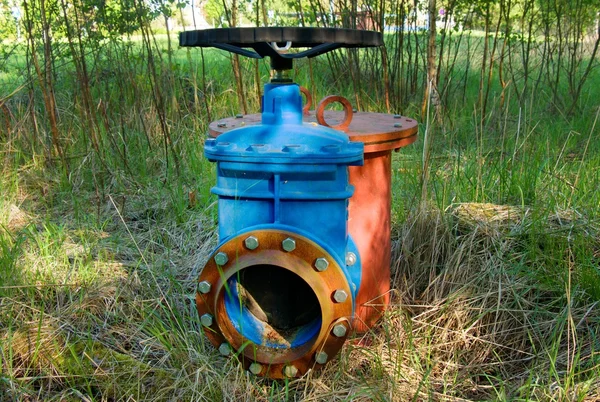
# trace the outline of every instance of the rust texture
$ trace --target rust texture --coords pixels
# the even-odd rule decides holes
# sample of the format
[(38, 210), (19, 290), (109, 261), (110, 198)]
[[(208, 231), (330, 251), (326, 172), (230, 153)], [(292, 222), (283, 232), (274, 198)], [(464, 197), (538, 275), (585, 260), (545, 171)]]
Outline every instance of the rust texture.
[[(297, 370), (297, 376), (301, 376), (312, 368), (319, 368), (323, 365), (315, 362), (316, 352), (325, 351), (329, 357), (335, 356), (341, 348), (350, 330), (350, 321), (352, 313), (352, 305), (351, 298), (341, 303), (333, 302), (332, 295), (339, 288), (351, 295), (350, 288), (341, 268), (327, 252), (316, 243), (294, 233), (275, 230), (258, 230), (244, 233), (228, 241), (213, 253), (200, 274), (198, 281), (210, 283), (210, 290), (206, 293), (196, 292), (196, 306), (200, 316), (208, 313), (214, 317), (210, 326), (204, 328), (207, 337), (217, 348), (224, 343), (231, 345), (234, 354), (238, 356), (247, 369), (254, 361), (264, 366), (260, 374), (271, 378), (285, 378), (284, 368), (288, 365), (293, 365)], [(322, 325), (316, 337), (310, 341), (295, 348), (276, 348), (255, 344), (244, 337), (233, 325), (225, 308), (225, 296), (228, 291), (226, 284), (229, 278), (247, 268), (263, 264), (276, 266), (293, 272), (309, 285), (319, 301), (321, 312)], [(296, 241), (295, 249), (289, 252), (282, 249), (282, 241), (290, 236)], [(251, 250), (244, 246), (244, 240), (250, 236), (255, 236), (261, 246)], [(316, 258), (328, 258), (329, 266), (325, 271), (318, 271), (314, 265)], [(348, 329), (343, 336), (332, 336), (332, 328), (337, 323), (341, 323)], [(225, 264), (217, 265), (214, 257), (219, 253), (224, 253), (229, 257)], [(280, 336), (281, 334), (272, 334), (267, 331), (265, 336)]]
[[(315, 114), (316, 119), (319, 124), (328, 127), (332, 128), (337, 130), (346, 131), (350, 125), (353, 118), (353, 111), (352, 106), (349, 101), (345, 98), (340, 96), (335, 95), (331, 95), (322, 99), (317, 106)], [(334, 125), (330, 125), (326, 120), (324, 114), (326, 106), (334, 102), (338, 102), (342, 104), (343, 108), (344, 117), (342, 121), (338, 124)]]
[(302, 94), (304, 94), (306, 98), (306, 102), (302, 109), (303, 111), (303, 115), (307, 117), (310, 113), (310, 108), (312, 105), (312, 96), (310, 92), (307, 88), (300, 86), (300, 90)]

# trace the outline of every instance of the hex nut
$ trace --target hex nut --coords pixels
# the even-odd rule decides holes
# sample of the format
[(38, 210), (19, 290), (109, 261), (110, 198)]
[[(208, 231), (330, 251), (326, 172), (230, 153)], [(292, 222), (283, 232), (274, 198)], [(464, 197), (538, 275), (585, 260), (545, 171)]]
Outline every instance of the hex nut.
[(324, 364), (327, 362), (328, 358), (328, 356), (326, 352), (320, 351), (321, 352), (317, 352), (315, 356), (315, 361), (320, 364)]
[(227, 356), (231, 353), (231, 349), (230, 345), (226, 343), (222, 343), (219, 347), (219, 351), (221, 355), (226, 356)]
[(337, 337), (342, 337), (346, 335), (347, 331), (346, 327), (345, 326), (341, 324), (338, 324), (333, 327), (333, 334)]
[(286, 377), (296, 377), (298, 373), (298, 369), (294, 366), (293, 365), (289, 365), (284, 368), (283, 372)]
[(249, 250), (253, 250), (259, 247), (259, 243), (258, 239), (254, 236), (248, 236), (244, 241), (246, 248), (248, 248)]
[(290, 252), (296, 249), (296, 243), (294, 239), (290, 238), (287, 238), (282, 241), (282, 246), (285, 251)]
[(351, 252), (347, 252), (346, 255), (345, 261), (347, 266), (351, 266), (355, 264), (357, 260), (357, 257), (355, 253)]
[(228, 256), (224, 252), (220, 252), (215, 255), (214, 260), (216, 263), (216, 264), (221, 266), (225, 265), (228, 261)]
[(201, 322), (203, 326), (208, 327), (212, 326), (213, 322), (213, 316), (210, 314), (207, 313), (201, 316)]
[(340, 289), (339, 289), (335, 291), (333, 296), (334, 300), (338, 303), (342, 303), (346, 301), (348, 297), (348, 295), (344, 290)]
[(200, 283), (199, 281), (197, 288), (200, 293), (205, 294), (209, 293), (211, 289), (211, 284), (207, 281), (201, 281)]
[(395, 128), (399, 128), (403, 126), (402, 125), (401, 123), (395, 123), (394, 126)]
[(262, 371), (262, 366), (260, 363), (254, 362), (249, 366), (249, 370), (252, 374), (257, 375), (259, 375)]
[(325, 271), (328, 268), (329, 264), (329, 263), (326, 258), (322, 257), (316, 259), (314, 264), (316, 269), (321, 272)]

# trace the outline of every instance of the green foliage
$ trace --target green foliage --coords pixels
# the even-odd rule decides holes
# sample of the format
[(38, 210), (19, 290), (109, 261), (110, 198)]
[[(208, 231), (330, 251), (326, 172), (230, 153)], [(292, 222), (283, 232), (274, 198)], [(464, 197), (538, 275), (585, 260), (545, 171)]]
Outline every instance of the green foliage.
[[(241, 112), (229, 58), (217, 50), (169, 49), (169, 37), (141, 31), (156, 17), (175, 16), (181, 3), (166, 1), (147, 5), (132, 0), (78, 3), (64, 14), (60, 1), (50, 0), (46, 16), (51, 23), (52, 53), (46, 60), (39, 2), (29, 2), (35, 46), (0, 47), (0, 98), (9, 112), (0, 111), (0, 366), (0, 392), (10, 392), (8, 399), (31, 399), (43, 389), (48, 399), (284, 400), (387, 399), (440, 399), (564, 400), (591, 397), (598, 393), (600, 324), (599, 229), (600, 145), (597, 141), (600, 79), (589, 47), (574, 55), (583, 64), (567, 75), (568, 60), (547, 59), (546, 45), (558, 46), (555, 36), (542, 31), (541, 0), (525, 16), (523, 0), (515, 3), (507, 36), (484, 38), (482, 32), (453, 30), (438, 34), (439, 91), (428, 116), (420, 116), (425, 67), (426, 33), (418, 31), (411, 13), (412, 2), (386, 3), (389, 13), (408, 16), (406, 31), (386, 32), (387, 68), (379, 50), (339, 51), (315, 59), (296, 61), (295, 81), (311, 89), (316, 101), (328, 94), (340, 94), (369, 111), (397, 112), (420, 120), (419, 141), (393, 155), (393, 304), (378, 328), (348, 344), (324, 373), (288, 382), (268, 382), (247, 375), (234, 360), (223, 359), (202, 334), (192, 297), (199, 268), (216, 243), (217, 209), (211, 190), (216, 167), (204, 159), (202, 149), (209, 122)], [(497, 24), (500, 2), (447, 2), (442, 5), (475, 28), (488, 16)], [(265, 10), (275, 10), (276, 23), (297, 23), (285, 10), (303, 11), (304, 23), (316, 24), (330, 4), (265, 2)], [(250, 113), (260, 109), (255, 80), (268, 80), (268, 62), (241, 59), (242, 77)], [(44, 67), (50, 66), (60, 138), (69, 168), (65, 171), (53, 146), (43, 90), (47, 84)], [(499, 223), (491, 213), (466, 225), (452, 214), (457, 204), (492, 205), (515, 213)], [(593, 68), (571, 113), (559, 106), (572, 98), (567, 80), (581, 76), (589, 60)], [(241, 23), (262, 24), (262, 2), (240, 3)], [(429, 182), (423, 182), (423, 136), (426, 123), (432, 140)], [(491, 65), (481, 63), (484, 41), (497, 48)], [(222, 2), (214, 1), (204, 9), (218, 20), (225, 12)], [(349, 24), (352, 5), (335, 4), (343, 9), (336, 24)], [(43, 73), (38, 78), (30, 56), (35, 50)], [(582, 2), (581, 23), (589, 29), (587, 2)], [(397, 26), (400, 17), (387, 16), (384, 25)], [(484, 111), (480, 100), (488, 88), (489, 107)], [(561, 21), (580, 20), (570, 9)], [(85, 74), (76, 68), (82, 59), (88, 63)], [(506, 87), (499, 80), (501, 57), (504, 77)], [(96, 135), (100, 149), (92, 147), (92, 133)], [(89, 84), (89, 99), (81, 84)], [(563, 49), (573, 49), (574, 38)], [(19, 219), (11, 210), (24, 211)], [(68, 38), (76, 44), (73, 55)]]

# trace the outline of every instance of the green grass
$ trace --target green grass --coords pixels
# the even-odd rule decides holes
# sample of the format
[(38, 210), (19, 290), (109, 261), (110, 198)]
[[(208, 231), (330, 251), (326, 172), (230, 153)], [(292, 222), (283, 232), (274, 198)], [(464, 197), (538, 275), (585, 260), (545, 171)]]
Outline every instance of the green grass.
[[(240, 112), (228, 55), (205, 49), (205, 84), (199, 50), (176, 49), (171, 67), (156, 54), (156, 77), (150, 74), (141, 42), (109, 44), (89, 53), (91, 90), (102, 152), (94, 153), (73, 67), (68, 58), (57, 59), (56, 93), (61, 139), (70, 164), (67, 176), (57, 155), (49, 152), (49, 128), (37, 80), (30, 86), (34, 102), (30, 104), (27, 85), (5, 101), (12, 114), (10, 132), (1, 133), (0, 234), (0, 400), (566, 400), (591, 400), (598, 397), (600, 382), (599, 241), (600, 170), (597, 117), (600, 82), (597, 74), (591, 76), (576, 114), (567, 117), (557, 112), (544, 91), (521, 105), (510, 87), (501, 107), (496, 81), (490, 92), (489, 111), (483, 122), (475, 112), (479, 78), (478, 71), (470, 73), (464, 102), (460, 90), (450, 95), (443, 120), (430, 115), (429, 132), (433, 135), (429, 182), (422, 183), (424, 118), (418, 142), (393, 155), (393, 304), (377, 328), (352, 338), (322, 373), (309, 373), (304, 378), (282, 382), (256, 378), (241, 369), (234, 359), (222, 358), (203, 335), (193, 300), (195, 282), (206, 258), (216, 244), (217, 210), (210, 188), (215, 180), (214, 166), (201, 156), (208, 121), (207, 104), (212, 120)], [(317, 99), (336, 92), (355, 100), (348, 74), (333, 75), (325, 56), (312, 60), (314, 83), (310, 82), (308, 61), (298, 62), (297, 82), (317, 89)], [(0, 82), (7, 88), (3, 98), (26, 81), (22, 48), (5, 60)], [(381, 88), (364, 81), (359, 89), (365, 110), (384, 110)], [(250, 110), (258, 110), (253, 61), (242, 60)], [(173, 142), (166, 145), (152, 92), (153, 85), (162, 98), (164, 118)], [(419, 94), (412, 94), (409, 102), (393, 108), (403, 114), (420, 117)], [(260, 81), (268, 79), (267, 63), (260, 61)], [(425, 184), (429, 198), (420, 199)]]

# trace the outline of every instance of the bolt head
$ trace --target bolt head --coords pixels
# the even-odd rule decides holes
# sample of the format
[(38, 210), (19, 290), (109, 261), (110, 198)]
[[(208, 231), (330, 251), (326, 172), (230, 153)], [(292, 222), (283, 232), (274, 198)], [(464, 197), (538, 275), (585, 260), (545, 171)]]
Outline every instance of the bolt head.
[(315, 361), (320, 364), (324, 364), (326, 363), (328, 359), (328, 354), (322, 351), (315, 354)]
[(345, 261), (346, 259), (346, 264), (347, 266), (351, 266), (355, 264), (357, 260), (357, 257), (355, 253), (351, 252), (348, 252), (347, 251)]
[(217, 126), (220, 127), (226, 127), (226, 123), (218, 123)]
[(259, 375), (262, 371), (262, 365), (259, 363), (254, 362), (249, 366), (249, 370), (252, 374), (257, 375)]
[(329, 263), (326, 258), (322, 257), (315, 259), (315, 266), (318, 271), (322, 272), (326, 270), (328, 268), (329, 264)]
[(211, 284), (207, 281), (201, 281), (200, 283), (199, 281), (197, 288), (200, 293), (205, 294), (209, 293), (211, 289)]
[(345, 326), (341, 324), (338, 324), (333, 327), (333, 334), (337, 337), (342, 337), (346, 335), (347, 331), (346, 327)]
[(226, 343), (222, 343), (219, 347), (219, 351), (221, 355), (226, 356), (227, 356), (231, 353), (231, 349), (230, 345)]
[(401, 123), (395, 123), (394, 126), (395, 128), (399, 128), (403, 126), (402, 125)]
[(212, 315), (207, 313), (201, 316), (201, 322), (203, 326), (208, 327), (212, 326), (213, 322), (213, 317)]
[(240, 119), (243, 118), (243, 114), (236, 114), (236, 119)]
[(342, 303), (346, 301), (348, 297), (348, 295), (345, 290), (339, 289), (335, 291), (333, 296), (334, 300), (338, 303)]
[(283, 372), (286, 377), (296, 377), (298, 373), (298, 369), (294, 366), (293, 365), (289, 365), (284, 368)]
[(224, 252), (220, 252), (215, 255), (214, 260), (216, 263), (216, 264), (221, 266), (225, 265), (228, 261), (228, 256)]
[(244, 240), (245, 245), (249, 250), (253, 250), (259, 247), (259, 243), (258, 239), (254, 236), (250, 236)]
[(282, 241), (282, 246), (285, 251), (290, 252), (296, 249), (296, 243), (294, 239), (290, 238), (287, 238)]
[(394, 118), (396, 119), (400, 119), (401, 117), (401, 115), (399, 114), (394, 114)]

